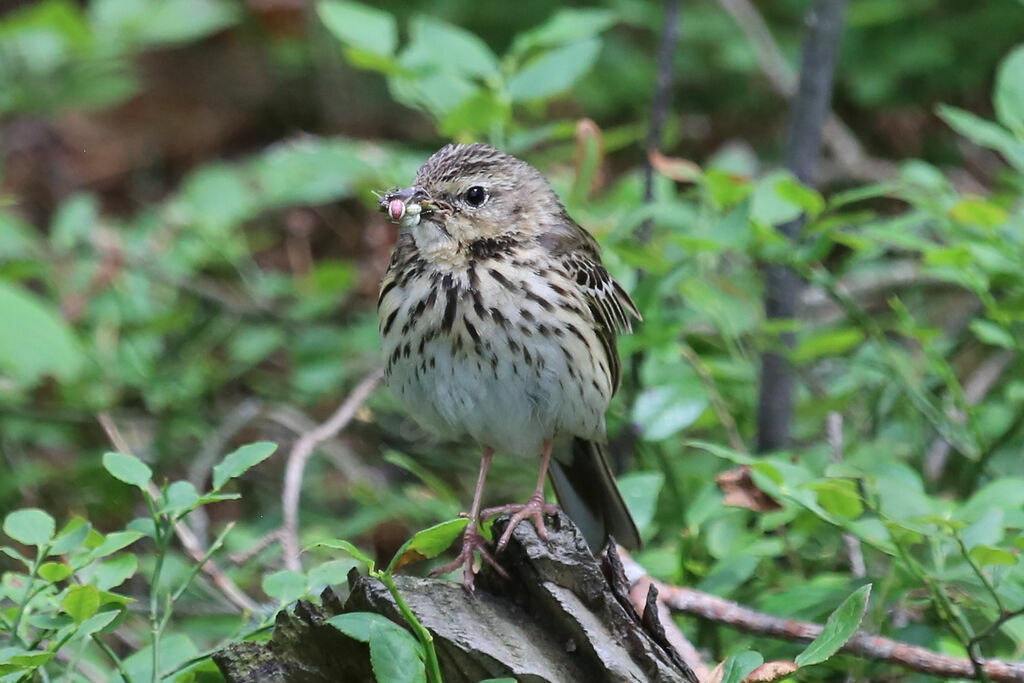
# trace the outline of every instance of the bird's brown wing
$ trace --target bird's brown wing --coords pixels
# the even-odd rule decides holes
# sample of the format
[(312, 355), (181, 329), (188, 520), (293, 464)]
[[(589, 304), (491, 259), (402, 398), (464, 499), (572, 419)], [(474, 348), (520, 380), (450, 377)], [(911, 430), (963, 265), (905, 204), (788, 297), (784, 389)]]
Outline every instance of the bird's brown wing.
[(556, 230), (546, 234), (546, 245), (559, 260), (567, 275), (574, 280), (586, 299), (594, 319), (596, 331), (606, 354), (612, 376), (612, 387), (618, 388), (621, 372), (620, 362), (616, 348), (616, 334), (632, 332), (632, 319), (641, 320), (642, 316), (626, 291), (614, 280), (601, 263), (599, 246), (592, 236), (581, 227), (566, 216), (566, 221)]

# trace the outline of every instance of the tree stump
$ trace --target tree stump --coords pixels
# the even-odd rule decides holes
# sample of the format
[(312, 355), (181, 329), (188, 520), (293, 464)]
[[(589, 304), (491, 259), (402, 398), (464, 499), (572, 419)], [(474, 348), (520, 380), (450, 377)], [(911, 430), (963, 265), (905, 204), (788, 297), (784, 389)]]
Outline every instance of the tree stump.
[[(562, 514), (549, 518), (547, 543), (539, 538), (531, 523), (520, 524), (499, 560), (511, 577), (506, 580), (486, 566), (478, 577), (476, 594), (470, 596), (458, 582), (403, 576), (395, 577), (399, 591), (421, 623), (432, 633), (445, 683), (477, 683), (486, 678), (512, 677), (521, 683), (578, 683), (583, 681), (676, 682), (698, 683), (696, 677), (667, 642), (651, 595), (643, 617), (638, 616), (629, 602), (627, 585), (614, 545), (609, 544), (596, 560), (573, 523)], [(349, 595), (344, 604), (330, 587), (323, 592), (321, 606), (300, 600), (292, 611), (278, 613), (274, 634), (267, 643), (236, 642), (213, 656), (228, 683), (373, 681), (368, 646), (343, 634), (325, 621), (336, 614), (360, 611), (378, 613), (407, 628), (388, 590), (379, 581), (352, 571), (349, 575)], [(494, 523), (495, 538), (502, 533), (509, 520), (503, 516)]]

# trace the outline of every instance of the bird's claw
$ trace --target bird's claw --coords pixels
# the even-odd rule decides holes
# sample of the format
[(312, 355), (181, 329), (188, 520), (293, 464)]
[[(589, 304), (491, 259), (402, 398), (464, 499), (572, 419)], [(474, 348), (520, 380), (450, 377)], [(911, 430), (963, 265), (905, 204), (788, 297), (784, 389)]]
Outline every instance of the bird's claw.
[(474, 591), (474, 581), (477, 571), (474, 566), (474, 553), (478, 551), (483, 561), (488, 563), (497, 573), (505, 579), (509, 578), (508, 574), (497, 562), (487, 547), (487, 542), (478, 530), (476, 522), (472, 520), (464, 532), (461, 550), (456, 558), (452, 562), (436, 568), (430, 572), (430, 576), (434, 577), (451, 572), (461, 567), (463, 568), (463, 585), (470, 594)]
[(560, 511), (559, 505), (545, 502), (540, 494), (534, 493), (526, 504), (512, 504), (486, 509), (480, 514), (484, 520), (502, 514), (513, 514), (504, 532), (498, 542), (496, 548), (496, 552), (501, 552), (507, 546), (516, 527), (527, 518), (532, 518), (533, 522), (538, 534), (542, 540), (547, 541), (548, 537), (543, 518), (544, 514), (553, 515)]

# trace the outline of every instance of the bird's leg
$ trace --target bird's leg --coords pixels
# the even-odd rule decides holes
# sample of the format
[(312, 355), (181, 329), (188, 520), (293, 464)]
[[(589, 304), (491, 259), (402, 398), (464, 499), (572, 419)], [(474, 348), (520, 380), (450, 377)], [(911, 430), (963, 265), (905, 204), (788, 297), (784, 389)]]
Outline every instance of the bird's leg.
[(556, 504), (546, 503), (544, 499), (544, 486), (552, 450), (552, 440), (545, 440), (542, 456), (538, 481), (536, 489), (526, 504), (512, 504), (487, 509), (482, 512), (481, 516), (485, 519), (501, 514), (513, 513), (513, 516), (501, 537), (496, 547), (497, 552), (502, 551), (507, 545), (515, 528), (527, 518), (532, 518), (538, 534), (546, 542), (548, 538), (542, 514), (555, 514), (560, 510)]
[(488, 562), (502, 577), (509, 578), (504, 569), (500, 567), (487, 549), (487, 542), (480, 533), (479, 526), (481, 517), (480, 510), (487, 471), (495, 450), (485, 445), (469, 517), (469, 523), (466, 527), (463, 536), (462, 547), (459, 554), (454, 561), (433, 570), (430, 576), (435, 576), (453, 571), (461, 566), (463, 570), (463, 582), (466, 589), (473, 592), (475, 572), (474, 563), (474, 551), (479, 552), (484, 561)]

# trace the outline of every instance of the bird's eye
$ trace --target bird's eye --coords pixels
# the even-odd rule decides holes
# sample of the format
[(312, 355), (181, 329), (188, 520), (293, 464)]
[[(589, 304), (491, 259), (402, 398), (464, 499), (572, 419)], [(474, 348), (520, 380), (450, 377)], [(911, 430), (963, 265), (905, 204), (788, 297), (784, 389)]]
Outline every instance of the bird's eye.
[(487, 194), (484, 188), (480, 186), (473, 186), (467, 190), (465, 194), (465, 199), (470, 205), (478, 207), (478, 206), (482, 205), (487, 198)]

